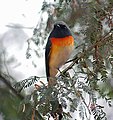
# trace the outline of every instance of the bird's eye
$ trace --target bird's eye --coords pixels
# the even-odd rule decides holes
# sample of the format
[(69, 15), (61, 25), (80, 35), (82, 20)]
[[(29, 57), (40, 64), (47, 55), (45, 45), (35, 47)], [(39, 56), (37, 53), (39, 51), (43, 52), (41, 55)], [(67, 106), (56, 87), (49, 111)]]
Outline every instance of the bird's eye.
[(60, 27), (59, 23), (58, 25), (57, 23), (57, 27)]
[(67, 27), (65, 25), (61, 24), (55, 24), (54, 26), (56, 29), (56, 27), (65, 29)]
[(66, 26), (64, 25), (62, 25), (62, 28), (66, 28)]
[(55, 27), (60, 27), (60, 25), (59, 24), (55, 24), (54, 27), (57, 28)]

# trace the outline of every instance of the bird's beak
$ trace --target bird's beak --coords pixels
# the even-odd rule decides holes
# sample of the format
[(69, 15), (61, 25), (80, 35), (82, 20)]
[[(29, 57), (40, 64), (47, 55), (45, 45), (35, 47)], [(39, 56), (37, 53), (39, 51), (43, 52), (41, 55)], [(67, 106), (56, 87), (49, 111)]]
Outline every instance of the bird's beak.
[(57, 27), (60, 27), (59, 23), (58, 25), (57, 23)]

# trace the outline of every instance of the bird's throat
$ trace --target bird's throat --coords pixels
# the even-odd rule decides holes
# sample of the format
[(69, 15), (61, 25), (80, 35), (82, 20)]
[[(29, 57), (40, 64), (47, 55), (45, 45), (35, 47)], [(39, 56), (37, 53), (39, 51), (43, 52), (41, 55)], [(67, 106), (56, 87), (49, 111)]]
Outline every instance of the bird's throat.
[(52, 44), (59, 46), (67, 46), (74, 45), (74, 38), (71, 36), (66, 36), (68, 37), (60, 38), (53, 38), (55, 37), (50, 38)]

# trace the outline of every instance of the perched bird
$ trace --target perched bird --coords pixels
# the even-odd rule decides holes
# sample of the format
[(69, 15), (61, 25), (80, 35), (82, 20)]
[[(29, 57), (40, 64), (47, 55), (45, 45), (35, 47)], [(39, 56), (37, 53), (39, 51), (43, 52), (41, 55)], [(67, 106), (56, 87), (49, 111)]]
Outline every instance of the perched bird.
[(61, 66), (65, 64), (66, 60), (67, 61), (71, 54), (74, 48), (74, 39), (72, 35), (70, 30), (66, 24), (67, 23), (65, 23), (61, 21), (60, 21), (56, 23), (55, 22), (53, 29), (50, 34), (48, 38), (48, 40), (46, 46), (45, 55), (46, 71), (47, 80), (49, 85), (53, 85), (55, 81), (55, 77), (58, 72), (58, 70)]

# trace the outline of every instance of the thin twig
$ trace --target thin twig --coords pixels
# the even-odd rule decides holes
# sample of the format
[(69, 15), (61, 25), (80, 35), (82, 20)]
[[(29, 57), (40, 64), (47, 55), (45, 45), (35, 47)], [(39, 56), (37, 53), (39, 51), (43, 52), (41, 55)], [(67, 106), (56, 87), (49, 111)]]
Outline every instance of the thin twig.
[(35, 110), (34, 108), (32, 112), (32, 116), (31, 120), (35, 120)]
[(4, 61), (3, 59), (4, 65), (5, 67), (8, 75), (14, 82), (15, 80), (10, 74), (7, 66), (6, 61), (5, 51), (3, 51), (3, 55)]
[[(63, 74), (66, 73), (69, 69), (71, 69), (75, 64), (80, 59), (84, 57), (86, 53), (92, 50), (94, 47), (98, 45), (99, 47), (106, 43), (108, 39), (107, 39), (109, 37), (108, 35), (110, 34), (111, 31), (108, 32), (105, 36), (103, 36), (103, 38), (101, 38), (99, 41), (92, 45), (88, 47), (84, 52), (80, 53), (80, 55), (78, 57), (75, 56), (75, 57), (72, 59), (72, 61), (70, 60), (72, 63), (67, 68), (62, 71)], [(107, 36), (108, 36), (108, 37)], [(72, 62), (73, 61), (73, 62)]]
[(23, 96), (19, 93), (17, 93), (19, 92), (15, 90), (17, 89), (14, 89), (9, 81), (0, 74), (0, 79), (4, 84), (5, 82), (5, 86), (6, 84), (8, 88), (17, 96), (22, 100), (23, 98), (24, 100), (24, 96)]

